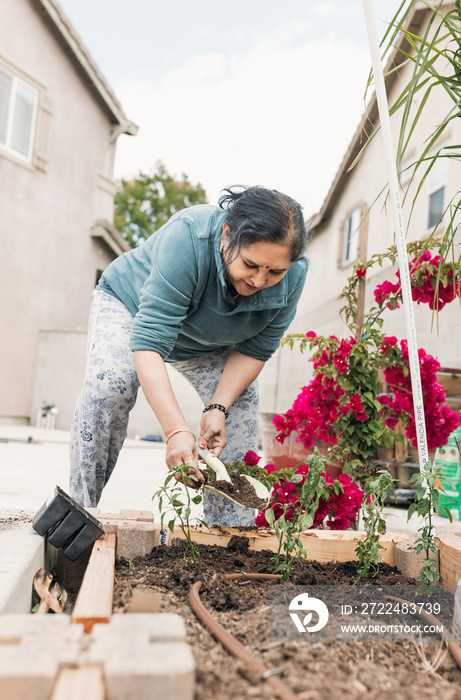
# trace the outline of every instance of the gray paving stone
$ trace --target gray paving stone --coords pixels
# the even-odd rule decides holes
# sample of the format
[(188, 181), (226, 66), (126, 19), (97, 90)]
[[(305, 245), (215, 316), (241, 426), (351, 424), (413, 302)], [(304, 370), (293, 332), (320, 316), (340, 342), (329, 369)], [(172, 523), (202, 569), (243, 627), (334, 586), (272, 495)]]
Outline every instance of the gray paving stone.
[(132, 560), (140, 556), (144, 556), (151, 553), (154, 547), (155, 527), (153, 521), (125, 521), (118, 524), (117, 535), (117, 540), (116, 557)]

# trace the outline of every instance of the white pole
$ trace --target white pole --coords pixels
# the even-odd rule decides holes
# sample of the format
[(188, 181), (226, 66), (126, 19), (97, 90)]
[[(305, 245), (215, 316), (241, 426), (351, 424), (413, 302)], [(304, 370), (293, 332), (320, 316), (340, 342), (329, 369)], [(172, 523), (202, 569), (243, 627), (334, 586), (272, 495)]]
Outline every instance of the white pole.
[(386, 91), (375, 20), (373, 11), (372, 0), (362, 0), (364, 10), (375, 82), (376, 93), (387, 166), (389, 186), (389, 193), (392, 209), (394, 229), (397, 247), (408, 348), (417, 439), (420, 471), (428, 460), (428, 451), (423, 400), (415, 322), (408, 260), (399, 191), (399, 186)]

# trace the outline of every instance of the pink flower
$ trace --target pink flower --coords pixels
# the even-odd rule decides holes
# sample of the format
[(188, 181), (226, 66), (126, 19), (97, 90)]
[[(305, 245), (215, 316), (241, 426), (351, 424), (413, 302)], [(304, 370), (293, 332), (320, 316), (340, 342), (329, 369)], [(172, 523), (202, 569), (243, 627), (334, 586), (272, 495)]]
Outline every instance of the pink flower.
[[(327, 499), (321, 499), (315, 514), (312, 528), (316, 528), (328, 517), (333, 518), (328, 524), (330, 528), (339, 529), (346, 529), (357, 520), (357, 514), (362, 502), (364, 494), (351, 480), (347, 474), (341, 474), (338, 479), (342, 486), (343, 492), (338, 494), (331, 492)], [(284, 514), (287, 521), (293, 521), (297, 510), (301, 507), (301, 513), (305, 512), (299, 501), (299, 494), (308, 474), (309, 464), (303, 463), (296, 467), (296, 473), (304, 476), (303, 480), (299, 483), (293, 483), (287, 477), (283, 477), (273, 487), (270, 504), (256, 517), (255, 523), (257, 527), (269, 527), (265, 514), (268, 508), (272, 508), (276, 521)], [(329, 487), (335, 483), (333, 478), (326, 472), (321, 473)]]
[(278, 471), (277, 467), (271, 464), (268, 464), (263, 467), (265, 471), (269, 474), (275, 471)]
[(379, 347), (382, 351), (384, 355), (388, 349), (397, 345), (398, 339), (394, 336), (385, 336)]
[(250, 450), (251, 451), (247, 451), (244, 457), (244, 463), (248, 466), (256, 466), (259, 462), (261, 458), (255, 452)]
[[(455, 296), (460, 296), (461, 290), (461, 284), (454, 285), (452, 281), (454, 274), (453, 265), (444, 261), (439, 255), (431, 257), (431, 252), (427, 250), (418, 258), (414, 258), (409, 264), (412, 289), (412, 298), (417, 304), (427, 303), (431, 309), (442, 310), (446, 304), (454, 300)], [(390, 295), (400, 294), (400, 273), (396, 272), (399, 282), (395, 284), (387, 281), (376, 287), (374, 293), (377, 303), (383, 304)], [(398, 303), (393, 305), (393, 309), (398, 307)], [(448, 276), (450, 281), (445, 280)]]
[(356, 270), (356, 276), (359, 278), (366, 276), (366, 269), (360, 269), (360, 268)]

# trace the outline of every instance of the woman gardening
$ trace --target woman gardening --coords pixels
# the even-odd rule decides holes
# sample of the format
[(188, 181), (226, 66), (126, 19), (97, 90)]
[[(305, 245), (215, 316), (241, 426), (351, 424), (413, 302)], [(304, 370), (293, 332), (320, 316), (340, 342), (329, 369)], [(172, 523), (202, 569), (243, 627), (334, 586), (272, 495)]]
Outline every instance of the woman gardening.
[[(96, 506), (114, 468), (127, 432), (128, 419), (140, 385), (166, 436), (166, 464), (170, 469), (184, 463), (202, 484), (195, 439), (171, 387), (165, 364), (170, 363), (191, 383), (204, 403), (199, 439), (226, 462), (241, 460), (248, 449), (256, 449), (258, 405), (257, 377), (293, 319), (306, 277), (307, 261), (304, 255), (306, 232), (301, 206), (287, 195), (261, 187), (225, 189), (218, 206), (198, 205), (178, 212), (146, 242), (112, 262), (103, 275), (94, 294), (89, 323), (87, 367), (83, 390), (78, 400), (71, 432), (71, 496), (86, 507)], [(226, 524), (225, 508), (232, 507), (234, 525), (237, 506), (207, 491), (204, 514), (208, 524)]]

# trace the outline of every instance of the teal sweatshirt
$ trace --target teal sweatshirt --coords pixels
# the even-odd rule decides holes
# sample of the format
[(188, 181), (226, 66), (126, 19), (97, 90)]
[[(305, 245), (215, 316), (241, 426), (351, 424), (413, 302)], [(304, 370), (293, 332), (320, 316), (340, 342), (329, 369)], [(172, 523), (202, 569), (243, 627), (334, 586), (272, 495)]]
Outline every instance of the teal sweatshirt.
[(307, 261), (305, 257), (293, 263), (285, 277), (275, 285), (244, 298), (236, 306), (227, 288), (220, 251), (222, 227), (228, 213), (217, 206), (198, 205), (179, 212), (140, 246), (124, 254), (111, 263), (101, 277), (98, 287), (123, 302), (134, 316), (130, 349), (156, 351), (169, 362), (182, 361), (232, 344), (241, 353), (264, 361), (268, 360), (277, 348), (284, 333), (294, 317), (307, 272)]

